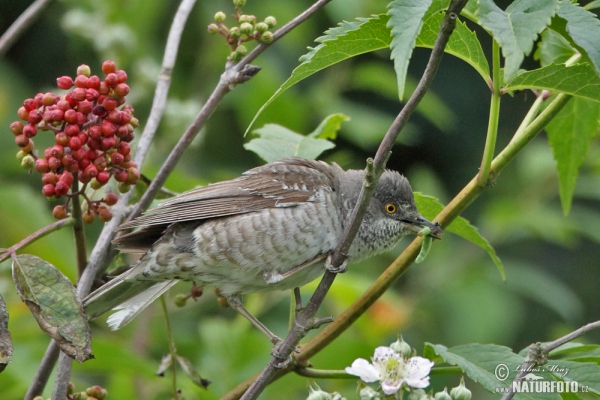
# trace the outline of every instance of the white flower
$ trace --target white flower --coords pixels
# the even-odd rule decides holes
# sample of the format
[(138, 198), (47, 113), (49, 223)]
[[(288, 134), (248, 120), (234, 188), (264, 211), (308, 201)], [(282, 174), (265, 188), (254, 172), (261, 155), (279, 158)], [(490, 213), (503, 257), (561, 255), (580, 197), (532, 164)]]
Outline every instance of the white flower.
[(427, 387), (429, 384), (429, 373), (434, 363), (427, 359), (417, 356), (406, 359), (400, 354), (389, 347), (383, 346), (376, 348), (371, 363), (364, 359), (360, 358), (355, 360), (350, 367), (346, 367), (345, 371), (350, 374), (358, 376), (363, 382), (373, 382), (380, 381), (383, 392), (387, 395), (395, 394), (403, 384), (418, 389)]

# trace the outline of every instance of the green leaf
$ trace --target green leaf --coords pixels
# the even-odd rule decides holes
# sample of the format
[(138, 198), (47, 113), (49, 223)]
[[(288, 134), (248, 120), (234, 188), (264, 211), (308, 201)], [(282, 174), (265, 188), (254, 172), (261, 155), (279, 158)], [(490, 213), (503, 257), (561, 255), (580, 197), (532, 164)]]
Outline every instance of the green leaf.
[(0, 372), (2, 372), (10, 362), (12, 357), (13, 347), (10, 333), (8, 330), (8, 321), (9, 315), (5, 304), (3, 299), (0, 294)]
[(307, 135), (310, 137), (320, 139), (336, 139), (338, 131), (341, 129), (341, 125), (342, 123), (350, 120), (350, 118), (344, 114), (338, 113), (340, 114), (332, 114), (326, 117), (318, 126), (315, 130)]
[(391, 29), (392, 40), (390, 45), (391, 51), (391, 57), (394, 62), (394, 68), (396, 73), (399, 98), (403, 99), (404, 89), (408, 66), (417, 37), (420, 33), (423, 22), (423, 18), (429, 7), (432, 0), (394, 0), (389, 5), (388, 14), (390, 18), (386, 26)]
[(208, 380), (202, 378), (200, 374), (190, 361), (187, 358), (177, 355), (177, 360), (180, 365), (186, 374), (192, 381), (196, 385), (205, 389), (206, 389), (211, 382)]
[(600, 102), (600, 78), (595, 73), (593, 68), (588, 63), (581, 63), (568, 67), (563, 64), (552, 64), (548, 66), (531, 71), (525, 72), (516, 76), (510, 84), (506, 86), (503, 90), (510, 92), (511, 91), (531, 89), (544, 89), (554, 92), (559, 92)]
[(491, 0), (479, 0), (479, 7), (477, 11), (477, 16), (480, 24), (491, 33), (493, 37), (502, 49), (502, 53), (505, 59), (504, 72), (504, 81), (509, 82), (516, 76), (525, 56), (529, 54), (537, 37), (550, 23), (552, 18), (559, 6), (559, 0), (517, 0), (513, 2), (503, 11)]
[[(485, 82), (490, 82), (489, 69), (489, 65), (481, 47), (480, 43), (475, 32), (470, 30), (465, 23), (459, 20), (445, 48), (445, 52), (465, 61), (469, 64), (481, 75)], [(444, 14), (440, 12), (448, 8), (449, 0), (435, 0), (425, 16), (423, 27), (416, 41), (417, 47), (433, 48), (439, 32), (440, 27), (443, 21)]]
[(595, 69), (596, 74), (600, 75), (600, 20), (592, 13), (586, 10), (580, 6), (567, 0), (560, 0), (560, 7), (557, 12), (558, 16), (566, 20), (566, 31), (575, 44), (588, 57)]
[[(459, 236), (484, 249), (488, 254), (498, 269), (501, 275), (503, 280), (506, 280), (503, 264), (497, 255), (494, 249), (490, 244), (480, 233), (477, 228), (472, 225), (465, 218), (458, 216), (451, 224), (444, 229)], [(443, 206), (435, 197), (424, 195), (418, 192), (414, 192), (415, 198), (418, 209), (423, 216), (428, 219), (432, 219), (443, 210)]]
[(549, 360), (548, 364), (545, 365), (544, 368), (551, 371), (550, 365), (556, 365), (559, 369), (553, 373), (556, 377), (566, 381), (573, 381), (577, 382), (580, 388), (586, 385), (591, 393), (600, 394), (600, 366), (594, 363), (569, 361), (565, 360), (555, 361)]
[[(389, 15), (377, 15), (367, 19), (363, 18), (350, 22), (343, 22), (337, 27), (329, 29), (325, 35), (315, 40), (320, 44), (300, 58), (301, 64), (293, 71), (291, 75), (267, 101), (258, 111), (247, 128), (246, 133), (250, 130), (254, 122), (266, 107), (285, 91), (297, 83), (319, 71), (344, 60), (362, 54), (382, 49), (388, 48), (392, 41), (388, 27)], [(454, 32), (451, 36), (447, 45), (445, 51), (458, 57), (473, 66), (487, 80), (488, 70), (487, 63), (478, 42), (473, 41), (474, 33), (467, 28), (465, 24), (458, 23)], [(438, 32), (440, 27), (439, 17), (433, 17), (424, 21), (423, 31), (425, 36), (423, 40), (417, 39), (424, 47), (431, 47), (431, 31)], [(437, 4), (448, 0), (435, 0)]]
[(547, 126), (548, 140), (553, 152), (554, 158), (557, 162), (557, 167), (559, 178), (559, 191), (564, 214), (569, 215), (579, 169), (588, 151), (591, 140), (599, 129), (600, 107), (598, 103), (587, 99), (574, 97), (565, 106), (561, 111)]
[(557, 32), (549, 28), (541, 34), (541, 40), (535, 53), (533, 58), (540, 60), (541, 66), (546, 66), (553, 63), (562, 64), (575, 54), (575, 50), (564, 37)]
[(244, 145), (246, 149), (254, 152), (266, 161), (270, 162), (285, 157), (290, 157), (295, 156), (310, 159), (315, 159), (324, 151), (335, 147), (335, 144), (321, 137), (335, 138), (342, 121), (349, 119), (341, 114), (335, 114), (329, 116), (321, 123), (317, 129), (307, 136), (297, 133), (277, 124), (268, 124), (254, 131), (259, 137), (252, 140)]
[(27, 304), (41, 328), (45, 332), (54, 339), (65, 354), (79, 362), (92, 358), (91, 350), (89, 325), (72, 283), (55, 267), (49, 263), (37, 257), (30, 255), (19, 255), (12, 263), (13, 276), (17, 290), (22, 300)]

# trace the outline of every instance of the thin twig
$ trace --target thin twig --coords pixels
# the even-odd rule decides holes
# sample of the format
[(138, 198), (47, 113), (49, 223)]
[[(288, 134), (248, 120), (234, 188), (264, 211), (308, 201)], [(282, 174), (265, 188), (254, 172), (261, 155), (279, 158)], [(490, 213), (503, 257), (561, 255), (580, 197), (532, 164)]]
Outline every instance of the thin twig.
[(0, 256), (0, 262), (1, 262), (9, 258), (11, 254), (22, 248), (47, 235), (66, 226), (70, 225), (74, 223), (74, 218), (66, 218), (61, 220), (56, 221), (49, 225), (48, 225), (29, 235), (25, 238), (14, 245), (6, 249)]
[[(349, 223), (344, 232), (341, 242), (334, 252), (331, 261), (332, 267), (336, 268), (342, 265), (363, 218), (379, 177), (383, 171), (397, 137), (427, 91), (436, 73), (449, 38), (456, 24), (457, 16), (468, 0), (453, 0), (446, 14), (426, 68), (422, 77), (411, 97), (395, 119), (385, 136), (376, 154), (372, 167), (368, 164), (363, 185), (358, 202), (354, 209)], [(278, 354), (274, 356), (242, 397), (243, 400), (255, 399), (281, 370), (278, 366), (282, 359), (287, 359), (300, 341), (312, 327), (316, 312), (332, 284), (337, 274), (326, 271), (317, 289), (303, 311), (299, 313), (293, 328), (285, 339), (278, 347)]]
[(45, 8), (49, 5), (52, 0), (37, 0), (29, 6), (13, 23), (0, 38), (0, 58), (2, 58), (7, 51), (14, 43), (41, 14)]
[(33, 383), (28, 390), (23, 400), (31, 400), (37, 396), (41, 395), (50, 376), (57, 359), (60, 352), (60, 349), (57, 343), (52, 339), (46, 351), (34, 378)]
[(172, 385), (173, 399), (177, 399), (177, 374), (176, 361), (177, 353), (175, 344), (173, 339), (168, 311), (166, 304), (165, 297), (161, 295), (160, 300), (165, 320), (167, 341), (168, 341), (169, 352), (171, 359)]
[[(519, 372), (512, 382), (517, 382), (522, 380), (536, 365), (544, 365), (540, 360), (546, 360), (547, 355), (552, 351), (561, 346), (593, 330), (600, 328), (600, 321), (596, 321), (588, 324), (552, 342), (550, 342), (543, 346), (539, 343), (530, 345), (528, 354), (523, 365), (520, 368)], [(501, 399), (502, 400), (511, 400), (514, 396), (513, 387), (512, 383), (508, 387), (509, 392), (505, 393)]]
[[(76, 250), (76, 254), (78, 277), (81, 277), (87, 265), (87, 256), (85, 238), (85, 233), (83, 225), (82, 217), (81, 202), (78, 194), (71, 198), (71, 206), (72, 216), (74, 220), (73, 229), (74, 239)], [(79, 189), (79, 183), (77, 177), (75, 177), (72, 190), (73, 192), (77, 192)]]

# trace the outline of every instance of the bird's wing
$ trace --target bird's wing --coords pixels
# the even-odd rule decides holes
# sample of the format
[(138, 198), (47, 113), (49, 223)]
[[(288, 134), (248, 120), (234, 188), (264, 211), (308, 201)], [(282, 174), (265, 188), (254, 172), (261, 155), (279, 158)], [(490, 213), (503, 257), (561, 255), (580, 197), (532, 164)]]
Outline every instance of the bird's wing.
[(138, 231), (121, 236), (115, 240), (116, 244), (130, 251), (143, 251), (152, 237), (159, 235), (169, 225), (177, 222), (206, 220), (207, 219), (251, 212), (274, 207), (288, 207), (309, 201), (318, 201), (320, 193), (324, 190), (335, 190), (338, 186), (338, 174), (343, 171), (337, 164), (329, 165), (327, 163), (299, 158), (286, 158), (247, 171), (240, 177), (233, 180), (221, 182), (194, 189), (166, 201), (156, 208), (149, 210), (143, 215), (121, 226), (119, 230), (143, 227)]

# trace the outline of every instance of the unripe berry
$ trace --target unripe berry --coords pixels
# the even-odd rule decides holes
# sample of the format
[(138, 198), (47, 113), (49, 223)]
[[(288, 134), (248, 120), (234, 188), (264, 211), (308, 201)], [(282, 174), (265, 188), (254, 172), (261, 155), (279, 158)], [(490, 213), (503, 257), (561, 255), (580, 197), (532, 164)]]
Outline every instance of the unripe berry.
[(209, 34), (215, 34), (219, 32), (219, 28), (216, 24), (212, 23), (208, 25), (207, 30)]
[(37, 133), (37, 127), (31, 123), (28, 124), (23, 127), (23, 136), (24, 134), (27, 138), (34, 137)]
[(268, 25), (269, 28), (271, 28), (275, 26), (277, 22), (275, 17), (271, 16), (269, 16), (265, 18), (264, 23)]
[(83, 213), (82, 218), (83, 222), (89, 224), (93, 223), (95, 216), (95, 212), (92, 210), (88, 210)]
[(241, 23), (240, 28), (240, 32), (243, 34), (248, 35), (252, 35), (254, 28), (252, 24), (248, 22), (243, 22), (245, 23)]
[(48, 162), (45, 158), (38, 158), (35, 162), (35, 167), (36, 171), (42, 173), (46, 173), (49, 171), (49, 167)]
[(236, 27), (232, 27), (230, 30), (230, 35), (232, 39), (238, 39), (241, 35), (241, 33), (240, 28)]
[(472, 396), (472, 394), (470, 390), (465, 387), (464, 382), (464, 378), (463, 376), (459, 385), (451, 390), (450, 395), (454, 400), (470, 400)]
[(232, 61), (239, 61), (242, 57), (241, 53), (237, 52), (238, 51), (234, 51), (230, 53), (229, 58)]
[(233, 0), (233, 3), (236, 8), (240, 8), (244, 6), (246, 2), (246, 0)]
[(23, 133), (23, 128), (24, 126), (22, 122), (20, 121), (16, 121), (10, 124), (10, 129), (13, 133), (15, 136), (19, 135)]
[(216, 13), (215, 12), (214, 18), (215, 22), (221, 22), (225, 20), (226, 19), (226, 15), (224, 12), (220, 11)]
[(123, 182), (122, 182), (118, 184), (118, 189), (120, 193), (126, 193), (130, 191), (131, 187), (131, 186)]
[(30, 154), (28, 154), (24, 156), (21, 161), (21, 167), (25, 169), (30, 169), (34, 167), (35, 165), (35, 158)]
[(101, 209), (98, 214), (99, 218), (102, 222), (108, 222), (112, 219), (113, 215), (111, 211), (108, 209)]
[(129, 167), (127, 171), (127, 178), (126, 183), (131, 185), (135, 185), (139, 180), (141, 175), (140, 174), (139, 170), (135, 167)]
[(105, 60), (107, 61), (104, 61), (101, 68), (103, 73), (106, 74), (113, 73), (116, 71), (116, 67), (114, 61), (110, 60)]
[(30, 139), (24, 134), (20, 134), (15, 137), (15, 142), (20, 148), (24, 147), (28, 145)]
[(60, 99), (56, 104), (57, 108), (62, 111), (65, 112), (70, 109), (71, 109), (70, 103), (66, 100), (64, 99)]
[(21, 150), (26, 153), (30, 153), (33, 151), (34, 143), (32, 139), (29, 139), (29, 140), (26, 146), (22, 147)]
[(452, 400), (452, 397), (448, 394), (447, 389), (448, 388), (443, 388), (445, 389), (441, 392), (437, 392), (434, 397), (435, 400)]
[(187, 300), (187, 296), (182, 294), (179, 294), (175, 297), (175, 301), (174, 302), (177, 307), (184, 307), (186, 304)]
[(42, 98), (42, 105), (45, 106), (51, 106), (55, 104), (57, 100), (57, 96), (50, 92), (48, 92), (44, 94)]
[(105, 80), (106, 84), (110, 87), (114, 87), (119, 83), (118, 80), (118, 76), (114, 73), (110, 73), (106, 75)]
[(42, 192), (44, 196), (49, 198), (55, 196), (55, 188), (53, 184), (45, 184), (42, 189)]
[(96, 179), (98, 178), (92, 178), (90, 184), (91, 189), (96, 190), (97, 190), (101, 189), (103, 185)]
[(82, 64), (77, 69), (76, 74), (79, 76), (84, 75), (82, 76), (89, 77), (91, 73), (90, 67), (88, 65)]
[(67, 194), (69, 190), (70, 186), (65, 182), (60, 180), (56, 183), (55, 188), (55, 193), (57, 197), (59, 197)]
[(73, 85), (73, 81), (71, 77), (67, 76), (64, 76), (57, 78), (57, 85), (59, 89), (67, 90), (71, 88)]
[(260, 39), (260, 41), (267, 44), (272, 42), (273, 40), (273, 33), (269, 31), (265, 31), (267, 32), (262, 33)]
[(23, 106), (18, 109), (17, 113), (20, 119), (24, 121), (28, 121), (29, 115), (29, 111)]
[(239, 45), (236, 49), (237, 52), (242, 56), (247, 54), (247, 48), (243, 45)]
[(118, 197), (116, 194), (112, 193), (107, 193), (105, 197), (104, 202), (107, 204), (105, 205), (111, 206), (115, 205), (118, 201)]

